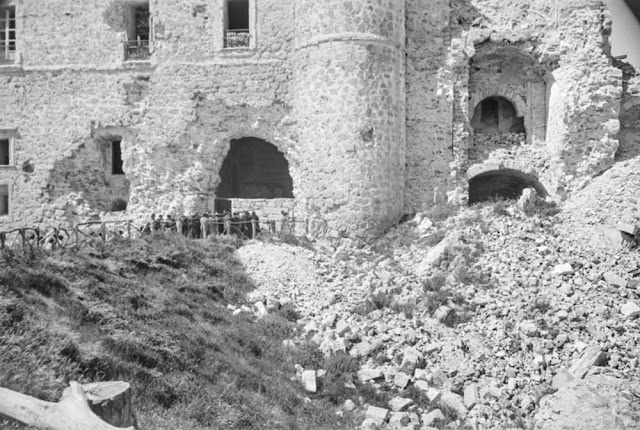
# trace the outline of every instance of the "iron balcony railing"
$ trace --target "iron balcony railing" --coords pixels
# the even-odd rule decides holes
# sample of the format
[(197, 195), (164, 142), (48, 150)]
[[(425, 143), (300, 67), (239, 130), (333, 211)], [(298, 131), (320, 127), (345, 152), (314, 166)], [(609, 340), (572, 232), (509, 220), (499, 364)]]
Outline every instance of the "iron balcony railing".
[(238, 30), (225, 30), (224, 47), (226, 48), (250, 47), (250, 31), (247, 29), (240, 29)]
[(133, 41), (124, 41), (125, 60), (129, 60), (133, 61), (138, 60), (148, 60), (150, 57), (150, 45), (149, 40), (138, 39)]

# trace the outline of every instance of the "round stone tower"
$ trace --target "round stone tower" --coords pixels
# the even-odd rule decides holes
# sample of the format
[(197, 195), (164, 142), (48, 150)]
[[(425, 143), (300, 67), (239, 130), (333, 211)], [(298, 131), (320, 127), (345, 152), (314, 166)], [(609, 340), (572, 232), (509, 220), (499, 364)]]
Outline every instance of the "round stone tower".
[(364, 238), (390, 226), (402, 216), (404, 198), (405, 142), (405, 8), (403, 0), (295, 0), (296, 33), (294, 63), (293, 103), (298, 135), (301, 176), (295, 195), (310, 217), (320, 217), (327, 221), (330, 234), (334, 237)]

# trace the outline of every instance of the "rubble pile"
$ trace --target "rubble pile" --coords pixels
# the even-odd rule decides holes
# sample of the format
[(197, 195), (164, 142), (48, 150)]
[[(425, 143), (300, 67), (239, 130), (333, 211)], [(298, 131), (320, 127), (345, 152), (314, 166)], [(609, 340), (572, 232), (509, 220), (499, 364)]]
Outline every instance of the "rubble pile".
[[(528, 428), (539, 421), (541, 428), (553, 428), (553, 418), (564, 424), (574, 419), (576, 428), (592, 428), (581, 426), (580, 416), (589, 413), (588, 408), (575, 409), (580, 415), (549, 411), (548, 395), (569, 396), (561, 390), (582, 390), (595, 377), (618, 381), (640, 381), (640, 277), (640, 250), (595, 242), (587, 235), (594, 218), (580, 219), (595, 209), (596, 203), (568, 202), (559, 216), (536, 213), (529, 190), (526, 201), (510, 203), (500, 202), (461, 209), (457, 215), (436, 223), (422, 213), (364, 249), (318, 247), (314, 250), (254, 241), (238, 251), (257, 287), (250, 297), (256, 311), (283, 303), (294, 306), (300, 314), (303, 337), (317, 343), (325, 354), (345, 353), (360, 360), (359, 380), (398, 396), (388, 404), (361, 404), (356, 395), (344, 409), (363, 413), (363, 428), (429, 429), (447, 422), (450, 428)], [(599, 206), (616, 212), (610, 228), (623, 221), (632, 226), (638, 224), (639, 216), (617, 209), (630, 203), (624, 187)], [(624, 423), (637, 417), (637, 409), (615, 410)], [(629, 384), (629, 401), (640, 401), (640, 393)], [(589, 200), (586, 188), (577, 198)], [(405, 394), (409, 392), (421, 394), (415, 399)], [(566, 208), (578, 208), (573, 215)]]

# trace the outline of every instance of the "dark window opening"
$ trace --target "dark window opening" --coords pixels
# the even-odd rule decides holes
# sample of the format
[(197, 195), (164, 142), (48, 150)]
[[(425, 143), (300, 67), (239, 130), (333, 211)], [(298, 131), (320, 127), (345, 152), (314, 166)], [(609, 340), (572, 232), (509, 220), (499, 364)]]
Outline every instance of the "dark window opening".
[(471, 123), (476, 134), (520, 134), (525, 133), (524, 118), (517, 116), (517, 112), (513, 104), (508, 100), (502, 97), (490, 97), (483, 100), (476, 106)]
[(225, 33), (224, 48), (242, 47), (249, 47), (250, 35), (250, 27), (249, 0), (227, 0), (226, 5), (226, 17), (227, 23)]
[(8, 139), (0, 139), (0, 165), (2, 165), (6, 166), (10, 165), (10, 140)]
[(9, 189), (8, 185), (0, 185), (0, 216), (9, 214)]
[(545, 188), (539, 181), (532, 177), (516, 170), (508, 169), (482, 173), (469, 181), (469, 205), (495, 199), (507, 199), (511, 200), (519, 198), (525, 188), (534, 188), (541, 197), (546, 197), (548, 194)]
[(228, 154), (224, 161), (220, 171), (221, 181), (216, 192), (216, 198), (261, 198), (265, 199), (276, 198), (293, 198), (293, 183), (289, 171), (289, 165), (283, 154), (272, 144), (257, 138), (244, 138), (236, 140), (232, 140)]
[(138, 3), (129, 5), (127, 9), (127, 40), (125, 43), (125, 58), (128, 60), (145, 60), (149, 58), (150, 52), (149, 48), (150, 40), (150, 11), (148, 3)]
[(5, 63), (15, 63), (16, 43), (16, 19), (15, 6), (10, 6), (8, 7), (0, 7), (0, 64)]
[(121, 148), (121, 140), (111, 142), (112, 164), (112, 174), (116, 175), (117, 174), (124, 174), (122, 157)]

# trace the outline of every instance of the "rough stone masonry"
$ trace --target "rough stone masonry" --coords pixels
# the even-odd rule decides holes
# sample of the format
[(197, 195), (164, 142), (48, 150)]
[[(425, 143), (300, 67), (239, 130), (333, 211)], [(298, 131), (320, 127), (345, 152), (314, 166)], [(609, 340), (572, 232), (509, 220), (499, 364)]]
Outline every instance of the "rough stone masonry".
[[(390, 227), (404, 214), (422, 210), (457, 188), (466, 192), (477, 176), (514, 172), (548, 194), (562, 197), (612, 165), (619, 143), (621, 103), (626, 124), (635, 125), (640, 112), (609, 52), (610, 17), (600, 0), (287, 0), (101, 0), (71, 1), (7, 0), (0, 2), (0, 30), (6, 33), (0, 56), (0, 156), (0, 192), (7, 203), (0, 214), (0, 227), (65, 225), (89, 218), (118, 216), (145, 217), (152, 212), (176, 215), (213, 210), (219, 189), (224, 188), (233, 200), (256, 200), (255, 204), (239, 203), (243, 207), (267, 206), (274, 214), (273, 198), (298, 217), (325, 220), (332, 236), (361, 239)], [(284, 171), (274, 172), (247, 143), (222, 170), (231, 149), (247, 138), (275, 147)], [(291, 195), (283, 195), (283, 175), (293, 184)]]

